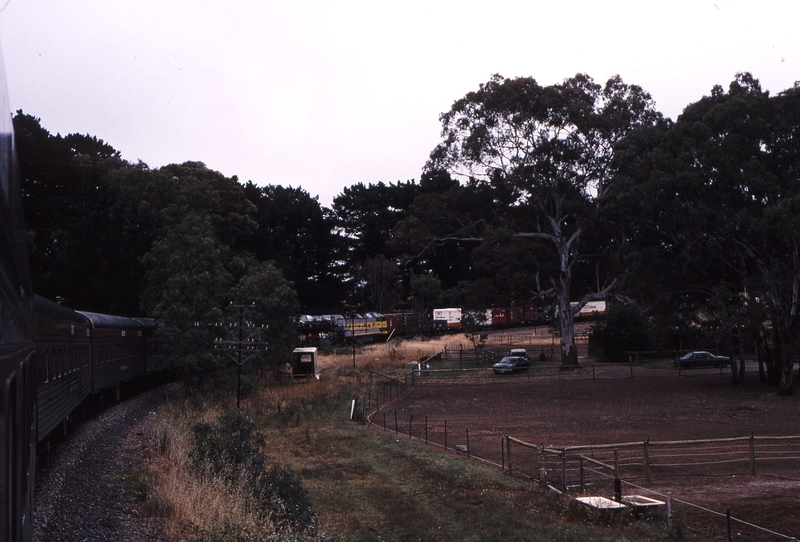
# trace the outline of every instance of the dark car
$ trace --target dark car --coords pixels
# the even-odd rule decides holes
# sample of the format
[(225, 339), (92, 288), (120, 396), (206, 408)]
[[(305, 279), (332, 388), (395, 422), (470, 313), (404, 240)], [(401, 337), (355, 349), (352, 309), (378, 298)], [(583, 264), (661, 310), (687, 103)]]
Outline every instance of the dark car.
[(506, 356), (499, 362), (493, 365), (493, 370), (495, 374), (507, 374), (519, 372), (527, 370), (530, 366), (530, 361), (527, 357), (515, 356)]
[(688, 353), (681, 357), (674, 360), (674, 366), (682, 368), (709, 367), (727, 367), (730, 363), (730, 358), (726, 356), (716, 356), (706, 351), (694, 351)]

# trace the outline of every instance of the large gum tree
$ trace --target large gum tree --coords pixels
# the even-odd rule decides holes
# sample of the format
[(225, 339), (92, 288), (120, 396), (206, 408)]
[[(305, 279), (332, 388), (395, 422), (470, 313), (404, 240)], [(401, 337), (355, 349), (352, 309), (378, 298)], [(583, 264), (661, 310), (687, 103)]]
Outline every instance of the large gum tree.
[[(580, 242), (602, 196), (613, 181), (612, 160), (615, 144), (635, 127), (656, 122), (661, 116), (655, 109), (652, 97), (639, 87), (624, 84), (619, 75), (609, 79), (603, 87), (584, 74), (579, 74), (559, 84), (541, 87), (533, 78), (506, 79), (498, 75), (454, 103), (451, 110), (441, 115), (443, 141), (436, 147), (426, 168), (430, 171), (441, 169), (461, 178), (505, 184), (513, 189), (517, 204), (531, 208), (531, 231), (516, 232), (517, 237), (539, 239), (551, 245), (558, 260), (548, 293), (556, 299), (561, 333), (560, 345), (562, 367), (578, 366), (570, 292), (574, 266), (584, 258)], [(581, 301), (602, 298), (614, 287), (611, 279)]]

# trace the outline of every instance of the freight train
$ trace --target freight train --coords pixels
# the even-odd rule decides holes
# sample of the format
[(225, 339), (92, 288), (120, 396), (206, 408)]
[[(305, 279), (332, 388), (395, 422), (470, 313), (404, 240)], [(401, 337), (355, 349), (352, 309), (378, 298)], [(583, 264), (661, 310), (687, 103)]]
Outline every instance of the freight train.
[(411, 312), (375, 313), (357, 314), (345, 316), (337, 314), (315, 316), (311, 315), (300, 316), (297, 327), (301, 342), (311, 345), (325, 339), (332, 343), (349, 342), (355, 338), (365, 342), (386, 339), (397, 336), (419, 333), (440, 333), (472, 329), (494, 329), (539, 324), (544, 322), (542, 313), (533, 305), (519, 305), (510, 307), (481, 310), (463, 310), (459, 308), (445, 308), (435, 309), (428, 315)]
[[(531, 304), (521, 304), (507, 307), (498, 307), (482, 310), (465, 310), (455, 307), (434, 309), (428, 316), (413, 312), (373, 313), (357, 314), (344, 316), (339, 314), (319, 315), (302, 315), (297, 324), (300, 341), (305, 344), (316, 344), (325, 339), (333, 344), (349, 342), (355, 338), (364, 342), (383, 340), (398, 336), (420, 333), (441, 333), (485, 329), (499, 329), (544, 324), (549, 323), (554, 309), (541, 309)], [(592, 319), (605, 313), (606, 306), (605, 301), (592, 301), (579, 308), (578, 302), (573, 304), (576, 320)]]

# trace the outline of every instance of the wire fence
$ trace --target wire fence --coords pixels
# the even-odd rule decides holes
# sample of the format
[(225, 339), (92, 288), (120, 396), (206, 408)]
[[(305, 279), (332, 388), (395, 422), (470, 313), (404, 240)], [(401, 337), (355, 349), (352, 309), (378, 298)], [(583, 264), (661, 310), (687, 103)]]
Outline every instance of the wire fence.
[(362, 400), (364, 422), (376, 429), (404, 436), (489, 464), (513, 476), (518, 476), (572, 495), (580, 495), (587, 491), (639, 500), (634, 509), (669, 508), (664, 513), (665, 526), (673, 530), (673, 516), (689, 523), (681, 527), (715, 539), (726, 539), (735, 530), (737, 540), (796, 540), (792, 536), (762, 527), (726, 510), (715, 510), (672, 495), (683, 491), (691, 495), (694, 488), (715, 480), (750, 480), (773, 476), (794, 478), (800, 470), (800, 436), (745, 436), (737, 438), (672, 441), (646, 441), (599, 445), (548, 447), (495, 433), (492, 428), (470, 427), (470, 416), (452, 414), (446, 419), (436, 419), (417, 411), (393, 409), (393, 402), (414, 385), (450, 383), (500, 383), (541, 378), (576, 379), (616, 379), (658, 374), (728, 376), (729, 369), (723, 367), (686, 369), (674, 366), (671, 354), (630, 356), (628, 363), (593, 363), (584, 358), (578, 368), (564, 371), (559, 363), (534, 361), (527, 371), (511, 375), (494, 375), (489, 362), (521, 343), (509, 341), (503, 348), (486, 350), (483, 359), (470, 359), (466, 349), (444, 349), (433, 363), (422, 361), (415, 369), (398, 376), (370, 372), (371, 390)]
[[(572, 495), (581, 495), (587, 492), (610, 495), (640, 511), (658, 506), (669, 508), (664, 513), (665, 526), (669, 529), (678, 509), (697, 526), (689, 528), (705, 535), (722, 537), (736, 529), (738, 540), (795, 540), (792, 536), (759, 526), (725, 510), (714, 510), (671, 495), (711, 479), (745, 479), (796, 474), (800, 468), (800, 436), (764, 436), (754, 435), (733, 438), (669, 441), (644, 441), (596, 445), (555, 447), (527, 442), (509, 435), (497, 436), (490, 428), (470, 427), (468, 418), (437, 419), (420, 413), (394, 409), (387, 401), (365, 415), (364, 421), (372, 428), (417, 440), (495, 467), (512, 476), (521, 477)], [(379, 380), (387, 389), (407, 390), (399, 379), (386, 378)]]

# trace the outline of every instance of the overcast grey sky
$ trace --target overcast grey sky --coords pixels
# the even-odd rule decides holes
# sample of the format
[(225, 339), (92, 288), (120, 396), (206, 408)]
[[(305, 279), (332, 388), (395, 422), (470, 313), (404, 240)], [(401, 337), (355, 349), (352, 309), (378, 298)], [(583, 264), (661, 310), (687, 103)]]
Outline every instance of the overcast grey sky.
[(584, 71), (601, 84), (614, 73), (652, 93), (659, 110), (674, 120), (686, 105), (708, 94), (715, 83), (726, 87), (738, 71), (751, 71), (773, 95), (800, 80), (800, 3), (791, 1), (545, 1), (405, 0), (401, 2), (360, 1), (152, 0), (11, 0), (0, 15), (0, 37), (4, 51), (11, 107), (37, 116), (51, 133), (87, 133), (108, 141), (129, 161), (141, 160), (152, 167), (195, 159), (226, 175), (255, 183), (302, 187), (326, 206), (346, 185), (416, 179), (440, 135), (439, 114), (496, 72), (506, 77), (531, 76), (547, 86)]

